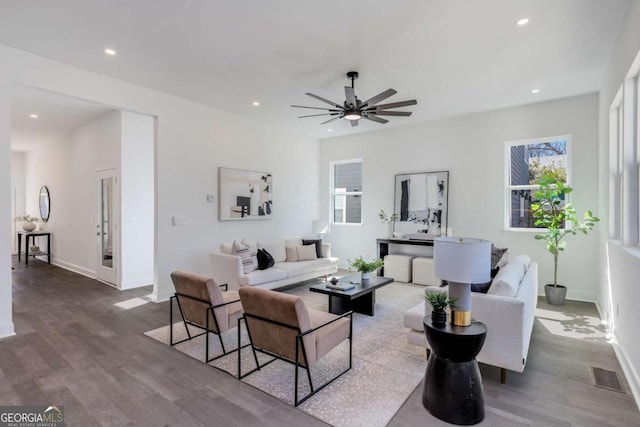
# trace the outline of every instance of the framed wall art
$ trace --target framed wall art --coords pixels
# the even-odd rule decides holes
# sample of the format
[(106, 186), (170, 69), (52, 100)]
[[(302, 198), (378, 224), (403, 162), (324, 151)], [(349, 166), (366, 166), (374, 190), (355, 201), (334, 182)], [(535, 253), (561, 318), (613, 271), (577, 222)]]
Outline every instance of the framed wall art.
[(394, 211), (398, 218), (394, 225), (394, 232), (399, 236), (410, 239), (423, 239), (428, 240), (446, 234), (448, 210), (448, 171), (439, 171), (437, 172), (426, 172), (399, 174), (395, 175)]
[(272, 202), (273, 190), (271, 173), (219, 167), (218, 181), (219, 185), (219, 220), (255, 220), (272, 218)]

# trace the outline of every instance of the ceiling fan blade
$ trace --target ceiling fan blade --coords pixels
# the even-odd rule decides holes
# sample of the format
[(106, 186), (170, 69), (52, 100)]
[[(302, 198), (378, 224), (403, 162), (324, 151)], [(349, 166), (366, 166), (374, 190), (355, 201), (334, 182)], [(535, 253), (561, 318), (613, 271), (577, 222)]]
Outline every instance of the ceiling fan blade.
[(358, 124), (359, 120), (351, 120), (350, 122), (352, 127), (354, 127), (358, 126)]
[(345, 87), (345, 91), (346, 101), (347, 105), (352, 105), (353, 107), (357, 107), (357, 103), (354, 88), (346, 86)]
[(413, 113), (411, 112), (397, 111), (379, 111), (375, 111), (370, 113), (370, 114), (374, 114), (380, 116), (409, 116)]
[(289, 106), (298, 108), (315, 109), (319, 110), (336, 111), (341, 111), (339, 110), (326, 108), (318, 107), (303, 106), (297, 105), (291, 105)]
[(406, 106), (412, 105), (416, 105), (418, 101), (414, 100), (409, 100), (407, 101), (397, 102), (393, 103), (383, 104), (367, 107), (367, 110), (377, 109), (378, 110), (382, 110), (401, 107)]
[(334, 114), (330, 113), (323, 113), (319, 114), (315, 114), (309, 115), (298, 116), (298, 118), (314, 117), (321, 116), (332, 115), (336, 115), (337, 113)]
[(380, 123), (384, 124), (388, 122), (388, 120), (381, 118), (371, 114), (364, 116), (363, 117), (363, 118), (369, 120)]
[(321, 124), (325, 124), (330, 122), (341, 118), (341, 117), (339, 114), (338, 116), (321, 123)]
[(363, 102), (362, 107), (372, 106), (397, 93), (394, 89), (389, 89)]
[(333, 106), (338, 108), (340, 109), (344, 108), (342, 106), (336, 103), (323, 98), (318, 96), (311, 93), (305, 93), (306, 95), (318, 100), (319, 100)]

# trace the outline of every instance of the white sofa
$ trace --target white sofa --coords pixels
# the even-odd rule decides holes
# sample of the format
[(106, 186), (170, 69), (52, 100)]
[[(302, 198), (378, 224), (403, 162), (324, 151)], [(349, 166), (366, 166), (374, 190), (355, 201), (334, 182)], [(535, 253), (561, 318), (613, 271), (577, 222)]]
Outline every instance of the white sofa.
[(331, 245), (327, 243), (322, 243), (322, 258), (295, 262), (286, 262), (286, 246), (302, 246), (302, 237), (292, 239), (280, 239), (256, 243), (258, 248), (265, 249), (274, 257), (275, 266), (264, 270), (257, 270), (244, 274), (241, 260), (239, 256), (230, 254), (228, 249), (231, 245), (221, 245), (221, 252), (210, 253), (210, 262), (212, 270), (212, 276), (218, 284), (228, 284), (228, 289), (238, 289), (242, 286), (255, 286), (267, 289), (273, 289), (297, 283), (314, 278), (335, 274), (338, 270), (339, 259), (331, 256)]
[[(471, 310), (473, 319), (484, 323), (487, 327), (486, 341), (476, 359), (480, 362), (501, 368), (501, 382), (506, 383), (506, 369), (522, 373), (526, 363), (537, 303), (538, 281), (538, 265), (525, 255), (512, 258), (500, 271), (494, 280), (487, 294), (483, 293), (473, 292)], [(426, 301), (422, 301), (404, 314), (404, 325), (409, 328), (408, 342), (431, 350), (424, 333), (423, 316), (431, 316), (431, 306)], [(504, 293), (505, 280), (515, 292), (515, 296), (507, 296), (492, 294), (492, 287), (494, 292)], [(510, 268), (518, 263), (523, 263), (522, 275), (513, 273), (518, 269)], [(447, 287), (437, 288), (429, 287), (426, 291), (446, 291)], [(503, 274), (498, 286), (495, 282), (505, 270), (507, 274)]]

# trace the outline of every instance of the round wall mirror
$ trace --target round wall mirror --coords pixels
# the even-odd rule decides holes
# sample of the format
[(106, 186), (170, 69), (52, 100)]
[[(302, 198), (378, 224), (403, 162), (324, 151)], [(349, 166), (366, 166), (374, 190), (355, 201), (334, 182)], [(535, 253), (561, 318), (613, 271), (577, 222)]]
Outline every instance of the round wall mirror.
[(39, 202), (40, 216), (43, 222), (47, 222), (49, 218), (50, 214), (50, 195), (47, 186), (42, 186), (40, 190), (39, 197)]

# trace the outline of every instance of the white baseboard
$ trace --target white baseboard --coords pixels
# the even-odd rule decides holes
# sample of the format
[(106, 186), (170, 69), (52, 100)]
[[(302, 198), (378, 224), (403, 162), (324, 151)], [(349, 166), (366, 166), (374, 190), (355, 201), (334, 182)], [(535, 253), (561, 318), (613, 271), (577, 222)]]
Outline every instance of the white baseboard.
[(0, 339), (8, 337), (13, 336), (15, 335), (15, 331), (13, 322), (5, 322), (7, 323), (0, 324)]
[(132, 280), (122, 283), (119, 287), (119, 289), (124, 290), (130, 289), (147, 286), (153, 285), (153, 278), (146, 278), (144, 279)]
[(146, 296), (149, 298), (154, 302), (157, 303), (168, 301), (170, 298), (175, 293), (172, 291), (167, 291), (156, 294), (154, 289), (154, 292)]
[(621, 366), (630, 388), (635, 401), (638, 408), (640, 408), (640, 378), (638, 374), (635, 370), (633, 366), (630, 362), (622, 346), (620, 346), (616, 338), (612, 343), (615, 352), (619, 362)]
[(95, 279), (97, 278), (96, 272), (74, 264), (58, 260), (52, 260), (52, 264), (64, 269), (65, 269), (90, 278)]

